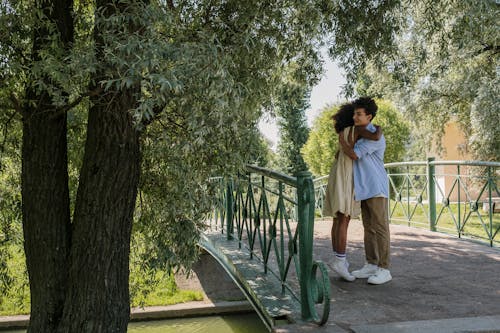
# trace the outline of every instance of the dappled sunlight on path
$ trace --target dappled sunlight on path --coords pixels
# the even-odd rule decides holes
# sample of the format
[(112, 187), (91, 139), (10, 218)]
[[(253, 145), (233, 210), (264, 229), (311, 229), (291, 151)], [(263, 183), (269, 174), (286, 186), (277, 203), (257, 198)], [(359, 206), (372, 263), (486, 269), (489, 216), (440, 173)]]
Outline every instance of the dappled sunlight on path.
[[(500, 315), (500, 250), (443, 234), (420, 229), (397, 225), (391, 225), (391, 272), (394, 278), (390, 283), (378, 286), (368, 285), (365, 279), (359, 279), (351, 283), (343, 281), (330, 269), (330, 276), (332, 295), (332, 311), (329, 319), (341, 325), (366, 324), (479, 316)], [(348, 237), (348, 257), (351, 271), (360, 267), (364, 264), (363, 233), (361, 221), (354, 220), (350, 223)], [(331, 220), (318, 220), (315, 224), (315, 258), (321, 259), (331, 268), (333, 259), (330, 242), (330, 234)]]

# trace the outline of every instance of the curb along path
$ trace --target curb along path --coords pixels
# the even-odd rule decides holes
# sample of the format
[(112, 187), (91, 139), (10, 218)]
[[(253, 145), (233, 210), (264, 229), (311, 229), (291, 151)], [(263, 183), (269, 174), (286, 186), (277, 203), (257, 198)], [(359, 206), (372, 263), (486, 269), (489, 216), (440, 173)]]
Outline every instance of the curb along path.
[[(157, 320), (202, 316), (217, 315), (232, 314), (253, 312), (254, 310), (248, 301), (225, 301), (219, 302), (196, 301), (166, 306), (156, 306), (141, 308), (132, 308), (130, 321)], [(18, 315), (16, 316), (6, 316), (0, 317), (0, 330), (27, 328), (29, 321), (29, 315)]]

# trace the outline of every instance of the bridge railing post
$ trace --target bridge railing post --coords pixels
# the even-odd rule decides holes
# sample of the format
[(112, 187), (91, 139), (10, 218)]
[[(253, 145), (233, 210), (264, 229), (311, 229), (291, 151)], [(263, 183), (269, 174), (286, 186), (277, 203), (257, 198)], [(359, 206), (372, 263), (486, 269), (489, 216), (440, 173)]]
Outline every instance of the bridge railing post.
[(314, 195), (314, 189), (311, 172), (303, 171), (297, 174), (297, 191), (298, 217), (299, 249), (300, 275), (300, 284), (301, 310), (303, 319), (310, 320), (313, 314), (310, 308), (309, 282), (311, 278), (312, 266), (313, 237), (314, 223), (315, 200)]
[(226, 190), (226, 234), (228, 240), (232, 239), (232, 235), (234, 230), (233, 225), (233, 217), (234, 211), (233, 206), (234, 208), (233, 197), (233, 185), (231, 180), (228, 180)]
[(492, 198), (492, 189), (494, 185), (498, 194), (498, 189), (495, 184), (494, 181), (494, 172), (492, 172), (492, 167), (488, 166), (487, 170), (487, 174), (488, 198), (488, 215), (489, 223), (488, 228), (489, 242), (491, 247), (493, 247), (493, 241), (495, 234), (499, 230), (498, 228), (496, 232), (493, 230), (493, 213), (495, 209)]
[(433, 157), (429, 157), (427, 160), (427, 169), (428, 187), (427, 192), (428, 190), (429, 213), (429, 227), (431, 231), (436, 231), (436, 197), (435, 174), (435, 167), (432, 163), (436, 159)]

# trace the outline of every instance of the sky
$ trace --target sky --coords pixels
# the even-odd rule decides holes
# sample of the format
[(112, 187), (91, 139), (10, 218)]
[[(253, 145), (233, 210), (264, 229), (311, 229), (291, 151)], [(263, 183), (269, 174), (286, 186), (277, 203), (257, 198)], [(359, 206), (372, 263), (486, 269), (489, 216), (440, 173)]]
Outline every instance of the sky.
[[(332, 60), (325, 56), (325, 71), (323, 76), (319, 83), (312, 89), (310, 101), (310, 108), (306, 112), (308, 125), (310, 128), (314, 120), (319, 114), (320, 110), (326, 106), (338, 102), (343, 101), (341, 94), (341, 90), (346, 81), (342, 71)], [(263, 135), (272, 142), (272, 148), (275, 149), (279, 136), (279, 131), (275, 123), (272, 119), (262, 119), (259, 124), (259, 128)]]

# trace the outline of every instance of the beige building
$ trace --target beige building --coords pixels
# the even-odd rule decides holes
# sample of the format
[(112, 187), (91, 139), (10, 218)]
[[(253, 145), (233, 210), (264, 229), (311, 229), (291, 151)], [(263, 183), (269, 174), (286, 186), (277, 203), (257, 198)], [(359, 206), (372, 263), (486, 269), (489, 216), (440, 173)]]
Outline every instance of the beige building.
[[(437, 165), (435, 169), (436, 179), (436, 200), (441, 203), (444, 198), (449, 197), (450, 202), (455, 202), (460, 199), (461, 202), (474, 201), (477, 199), (482, 187), (485, 183), (485, 180), (477, 177), (479, 171), (477, 167), (461, 166), (458, 169), (457, 165)], [(441, 141), (442, 149), (434, 149), (427, 156), (434, 156), (436, 161), (469, 161), (473, 159), (467, 150), (467, 139), (462, 131), (456, 122), (450, 121), (445, 126), (444, 134)], [(480, 197), (484, 198), (487, 197), (487, 192)]]
[(471, 160), (471, 157), (467, 150), (467, 139), (464, 135), (463, 131), (459, 129), (458, 123), (450, 121), (445, 126), (444, 135), (441, 142), (443, 149), (441, 153), (440, 160)]

